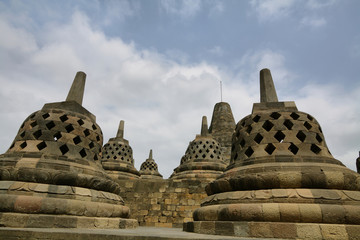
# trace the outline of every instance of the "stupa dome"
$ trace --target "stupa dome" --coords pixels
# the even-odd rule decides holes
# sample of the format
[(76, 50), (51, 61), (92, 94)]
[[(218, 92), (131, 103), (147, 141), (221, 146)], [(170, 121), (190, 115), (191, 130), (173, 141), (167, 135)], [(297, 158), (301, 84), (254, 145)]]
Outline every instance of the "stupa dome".
[[(84, 91), (86, 74), (78, 71), (65, 102), (47, 103), (42, 109), (32, 114), (24, 121), (8, 151), (0, 156), (0, 183), (2, 194), (0, 194), (0, 225), (15, 227), (77, 227), (94, 228), (100, 225), (104, 228), (134, 227), (138, 225), (135, 220), (125, 219), (129, 217), (129, 208), (125, 206), (123, 199), (119, 196), (120, 188), (105, 172), (101, 167), (99, 160), (103, 138), (102, 132), (96, 121), (96, 117), (82, 106), (82, 100)], [(8, 219), (18, 219), (14, 222)]]
[(190, 179), (203, 178), (214, 179), (218, 176), (224, 171), (226, 167), (226, 163), (224, 161), (220, 144), (209, 134), (207, 124), (207, 120), (205, 115), (202, 120), (202, 126), (200, 135), (196, 135), (196, 138), (191, 142), (190, 142), (185, 154), (181, 159), (180, 165), (175, 169), (171, 177), (173, 179)]
[(162, 179), (162, 175), (160, 174), (158, 170), (158, 166), (153, 158), (152, 150), (150, 150), (149, 156), (147, 160), (141, 164), (140, 171), (141, 178), (148, 179)]
[(119, 126), (117, 134), (115, 138), (110, 138), (108, 142), (103, 146), (101, 162), (103, 167), (109, 175), (111, 177), (116, 180), (117, 179), (134, 179), (139, 178), (140, 174), (134, 166), (133, 152), (128, 140), (124, 139), (124, 122), (125, 121), (121, 120)]

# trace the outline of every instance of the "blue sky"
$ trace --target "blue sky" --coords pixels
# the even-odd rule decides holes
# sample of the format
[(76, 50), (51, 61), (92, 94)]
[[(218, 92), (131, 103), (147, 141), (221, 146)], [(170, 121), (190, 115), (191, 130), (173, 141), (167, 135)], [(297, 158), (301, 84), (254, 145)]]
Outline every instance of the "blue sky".
[(322, 126), (328, 146), (333, 155), (351, 169), (355, 169), (355, 160), (358, 156), (360, 129), (360, 80), (358, 71), (360, 64), (360, 2), (356, 0), (284, 0), (218, 1), (214, 0), (170, 1), (98, 1), (92, 0), (66, 1), (0, 1), (0, 82), (2, 86), (0, 93), (1, 128), (0, 151), (5, 152), (10, 145), (23, 120), (33, 112), (40, 109), (44, 103), (64, 100), (76, 72), (81, 70), (87, 73), (87, 82), (83, 106), (97, 116), (97, 121), (104, 133), (105, 142), (116, 134), (119, 121), (125, 119), (125, 138), (129, 140), (134, 152), (136, 168), (147, 158), (150, 148), (154, 151), (154, 159), (158, 163), (160, 172), (167, 178), (178, 165), (187, 145), (200, 132), (201, 118), (205, 114), (210, 122), (214, 104), (220, 101), (219, 82), (223, 80), (223, 99), (231, 105), (236, 122), (251, 113), (252, 103), (259, 101), (259, 70), (266, 67), (271, 69), (280, 101), (295, 100), (299, 110), (314, 115)]

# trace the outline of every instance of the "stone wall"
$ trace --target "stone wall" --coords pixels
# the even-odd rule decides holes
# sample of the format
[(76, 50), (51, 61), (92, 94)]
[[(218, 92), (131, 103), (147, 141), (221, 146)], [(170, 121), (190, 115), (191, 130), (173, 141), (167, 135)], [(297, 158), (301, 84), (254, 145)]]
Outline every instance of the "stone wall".
[(199, 208), (201, 202), (207, 195), (205, 192), (205, 187), (209, 181), (190, 180), (152, 179), (135, 179), (133, 180), (117, 180), (121, 188), (121, 195), (125, 201), (125, 205), (129, 207), (131, 211), (131, 218), (137, 219), (140, 226), (174, 227), (182, 227), (183, 222), (193, 221), (192, 214), (195, 209)]

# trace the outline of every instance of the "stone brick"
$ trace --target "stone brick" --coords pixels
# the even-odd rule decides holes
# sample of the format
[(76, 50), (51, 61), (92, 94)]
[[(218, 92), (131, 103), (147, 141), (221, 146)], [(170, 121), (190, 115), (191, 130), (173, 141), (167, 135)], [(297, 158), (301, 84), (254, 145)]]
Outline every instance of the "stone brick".
[(324, 239), (348, 239), (348, 235), (346, 230), (345, 225), (326, 224), (322, 224), (320, 225), (321, 233)]
[(297, 224), (297, 237), (301, 239), (311, 240), (322, 239), (322, 236), (319, 224), (308, 224), (302, 223), (304, 224)]

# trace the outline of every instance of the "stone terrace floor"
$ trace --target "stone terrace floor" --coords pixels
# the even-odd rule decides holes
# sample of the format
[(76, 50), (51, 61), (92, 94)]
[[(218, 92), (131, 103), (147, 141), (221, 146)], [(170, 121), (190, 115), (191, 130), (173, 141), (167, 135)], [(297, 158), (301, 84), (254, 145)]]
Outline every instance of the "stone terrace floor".
[(181, 228), (170, 228), (148, 227), (139, 227), (135, 229), (83, 229), (39, 228), (12, 228), (2, 227), (0, 230), (0, 239), (14, 240), (27, 239), (35, 240), (56, 239), (69, 239), (82, 240), (86, 239), (97, 240), (155, 240), (182, 240), (190, 239), (194, 240), (233, 239), (253, 239), (251, 238), (244, 238), (213, 235), (198, 234), (194, 233), (183, 232)]

